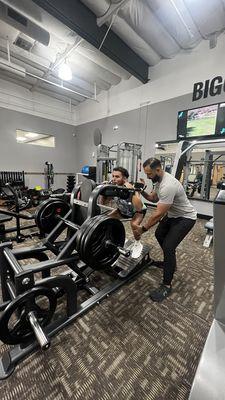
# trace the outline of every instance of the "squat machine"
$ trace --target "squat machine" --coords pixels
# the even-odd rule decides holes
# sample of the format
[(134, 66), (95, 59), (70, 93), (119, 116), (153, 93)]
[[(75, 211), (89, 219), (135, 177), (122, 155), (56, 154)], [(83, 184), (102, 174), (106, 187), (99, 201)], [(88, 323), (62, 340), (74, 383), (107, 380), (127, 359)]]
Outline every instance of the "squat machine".
[[(77, 200), (65, 216), (58, 216), (58, 223), (41, 244), (26, 248), (13, 249), (12, 243), (1, 243), (0, 248), (0, 269), (2, 296), (3, 302), (0, 306), (1, 315), (0, 320), (0, 340), (12, 346), (9, 350), (5, 352), (0, 360), (0, 379), (6, 378), (13, 372), (16, 365), (39, 346), (44, 350), (49, 349), (51, 337), (87, 311), (96, 304), (133, 278), (151, 264), (149, 253), (150, 249), (149, 245), (144, 245), (141, 256), (137, 259), (129, 259), (130, 253), (129, 249), (125, 244), (125, 230), (121, 221), (111, 218), (104, 214), (100, 215), (100, 208), (97, 203), (100, 195), (107, 197), (118, 197), (129, 200), (135, 190), (111, 185), (100, 185), (92, 191), (88, 204), (80, 199), (80, 205)], [(55, 272), (55, 268), (64, 266), (62, 273)], [(88, 294), (88, 298), (83, 302), (81, 292)], [(62, 305), (61, 296), (65, 299), (64, 310), (59, 309)], [(35, 259), (36, 263), (31, 263), (29, 259)], [(95, 279), (97, 273), (98, 279), (97, 287)]]

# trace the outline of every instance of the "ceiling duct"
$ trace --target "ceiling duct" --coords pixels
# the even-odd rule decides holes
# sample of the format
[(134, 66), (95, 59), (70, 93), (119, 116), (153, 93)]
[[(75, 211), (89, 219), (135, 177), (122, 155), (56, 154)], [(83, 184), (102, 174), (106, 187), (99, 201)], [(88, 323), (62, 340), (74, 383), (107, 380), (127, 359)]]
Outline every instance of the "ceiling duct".
[(13, 73), (20, 76), (25, 77), (26, 73), (25, 68), (22, 67), (9, 61), (2, 58), (0, 58), (0, 69), (2, 69)]
[(50, 39), (50, 34), (44, 29), (38, 25), (33, 22), (28, 18), (13, 8), (0, 1), (0, 20), (1, 20), (12, 26), (23, 33), (46, 46), (48, 46)]

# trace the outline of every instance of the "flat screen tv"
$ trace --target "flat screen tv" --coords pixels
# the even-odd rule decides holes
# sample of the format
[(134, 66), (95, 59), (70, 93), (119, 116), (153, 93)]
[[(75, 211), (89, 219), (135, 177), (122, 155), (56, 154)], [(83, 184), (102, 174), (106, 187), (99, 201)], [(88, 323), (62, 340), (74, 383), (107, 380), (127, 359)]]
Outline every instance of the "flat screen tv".
[(181, 111), (178, 112), (177, 135), (177, 140), (186, 139), (207, 138), (212, 136), (217, 137), (225, 137), (225, 103), (221, 103), (197, 108)]

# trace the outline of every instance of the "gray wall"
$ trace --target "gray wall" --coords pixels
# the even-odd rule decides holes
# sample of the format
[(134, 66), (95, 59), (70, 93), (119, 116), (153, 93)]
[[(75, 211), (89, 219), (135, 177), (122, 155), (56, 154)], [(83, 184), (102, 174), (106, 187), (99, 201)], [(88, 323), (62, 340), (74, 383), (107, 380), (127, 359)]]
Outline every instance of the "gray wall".
[[(43, 172), (45, 161), (53, 162), (54, 172), (76, 172), (78, 167), (76, 162), (77, 158), (76, 154), (76, 139), (73, 135), (75, 132), (75, 127), (69, 125), (11, 110), (0, 108), (0, 170), (18, 171), (23, 170), (27, 172)], [(40, 133), (48, 133), (55, 136), (55, 148), (50, 148), (20, 143), (16, 143), (16, 129), (20, 129)], [(26, 178), (26, 183), (29, 187), (33, 187), (39, 184), (44, 187), (44, 179), (43, 175), (28, 175)], [(55, 176), (54, 188), (66, 186), (66, 176)]]
[[(95, 153), (95, 147), (93, 143), (93, 133), (95, 128), (100, 128), (103, 135), (103, 144), (109, 145), (125, 141), (139, 143), (143, 145), (142, 156), (143, 160), (155, 154), (155, 143), (158, 141), (163, 141), (176, 140), (177, 134), (177, 112), (186, 109), (195, 108), (206, 105), (225, 101), (225, 93), (219, 96), (211, 97), (198, 101), (192, 102), (192, 93), (186, 95), (171, 99), (161, 102), (142, 107), (142, 108), (119, 114), (85, 124), (76, 127), (77, 137), (77, 150), (79, 155), (79, 159), (77, 164), (78, 170), (84, 165), (95, 165), (95, 159), (92, 154)], [(212, 204), (195, 201), (195, 205), (199, 213), (206, 214), (212, 216)], [(119, 125), (119, 129), (114, 134), (113, 127)]]
[[(90, 122), (76, 127), (77, 137), (77, 148), (79, 156), (78, 164), (78, 168), (86, 164), (95, 164), (95, 160), (92, 155), (95, 151), (95, 147), (93, 143), (93, 132), (96, 127), (101, 129), (103, 136), (103, 143), (108, 145), (125, 141), (140, 143), (143, 145), (143, 160), (155, 154), (155, 142), (160, 141), (176, 140), (177, 130), (177, 115), (178, 111), (182, 110), (225, 101), (225, 92), (221, 95), (202, 100), (192, 102), (192, 94), (189, 94), (158, 103), (152, 104), (127, 112)], [(114, 132), (112, 127), (116, 125), (120, 126), (118, 130)]]

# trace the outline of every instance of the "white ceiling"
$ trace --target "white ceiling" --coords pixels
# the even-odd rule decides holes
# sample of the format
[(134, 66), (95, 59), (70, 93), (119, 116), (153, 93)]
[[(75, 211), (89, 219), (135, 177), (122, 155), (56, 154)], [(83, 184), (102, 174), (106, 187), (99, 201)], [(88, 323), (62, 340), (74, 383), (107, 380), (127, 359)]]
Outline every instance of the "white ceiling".
[[(95, 83), (96, 85), (96, 95), (103, 90), (108, 90), (112, 85), (116, 85), (123, 79), (129, 79), (130, 74), (107, 57), (72, 31), (29, 0), (14, 0), (4, 1), (2, 2), (13, 7), (19, 12), (31, 19), (39, 25), (48, 30), (50, 34), (50, 41), (47, 47), (25, 35), (15, 28), (0, 20), (0, 58), (7, 58), (7, 38), (9, 41), (10, 47), (11, 61), (16, 64), (25, 68), (27, 72), (58, 84), (62, 83), (58, 76), (58, 64), (66, 58), (73, 72), (73, 77), (71, 81), (63, 83), (64, 87), (81, 94), (73, 93), (57, 87), (52, 86), (47, 83), (29, 76), (24, 77), (19, 77), (12, 72), (7, 72), (0, 69), (0, 78), (13, 82), (25, 87), (30, 90), (39, 92), (67, 102), (71, 99), (72, 105), (76, 105), (85, 100), (87, 96), (93, 98), (95, 94)], [(22, 37), (34, 44), (29, 52), (13, 44), (18, 36)]]
[(96, 14), (97, 20), (100, 22), (103, 18), (108, 25), (112, 22), (112, 16), (111, 11), (116, 6), (120, 6), (114, 13), (114, 19), (111, 29), (121, 38), (139, 55), (151, 66), (157, 64), (160, 60), (174, 57), (178, 52), (190, 50), (199, 44), (203, 39), (208, 40), (212, 39), (225, 30), (225, 0), (94, 0), (80, 0)]
[[(94, 86), (96, 83), (96, 93), (110, 89), (111, 86), (116, 85), (123, 79), (130, 79), (130, 74), (88, 43), (82, 39), (75, 33), (41, 9), (30, 0), (1, 0), (6, 4), (14, 8), (50, 32), (50, 42), (47, 47), (23, 34), (22, 36), (33, 43), (30, 51), (23, 50), (14, 44), (15, 40), (22, 32), (0, 20), (0, 57), (7, 59), (7, 38), (10, 46), (11, 61), (25, 68), (27, 72), (58, 84), (62, 84), (57, 75), (59, 62), (66, 58), (72, 69), (73, 75), (72, 81), (63, 83), (71, 91), (66, 91), (56, 86), (52, 86), (47, 83), (30, 76), (20, 77), (13, 73), (0, 70), (0, 78), (16, 83), (30, 90), (42, 93), (67, 102), (71, 99), (72, 105), (77, 105), (88, 97), (94, 98), (95, 92)], [(171, 58), (181, 51), (191, 51), (201, 40), (211, 40), (211, 46), (216, 38), (225, 28), (225, 0), (123, 0), (121, 7), (114, 12), (113, 23), (111, 29), (151, 66), (156, 64), (162, 59)], [(107, 17), (113, 5), (121, 3), (121, 0), (81, 0), (96, 14), (96, 18), (105, 14), (107, 25), (112, 21), (112, 13)]]

